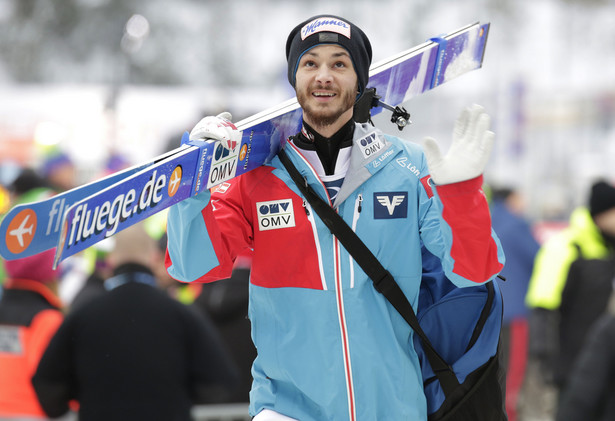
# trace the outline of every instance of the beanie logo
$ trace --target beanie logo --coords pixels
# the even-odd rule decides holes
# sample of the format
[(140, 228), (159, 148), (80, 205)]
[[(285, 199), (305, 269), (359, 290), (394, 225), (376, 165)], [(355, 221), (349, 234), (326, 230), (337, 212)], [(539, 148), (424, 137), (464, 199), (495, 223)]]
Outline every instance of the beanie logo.
[(320, 32), (332, 32), (340, 34), (349, 39), (351, 38), (351, 28), (349, 24), (339, 19), (327, 17), (318, 18), (306, 24), (301, 30), (301, 39), (304, 40), (311, 35)]

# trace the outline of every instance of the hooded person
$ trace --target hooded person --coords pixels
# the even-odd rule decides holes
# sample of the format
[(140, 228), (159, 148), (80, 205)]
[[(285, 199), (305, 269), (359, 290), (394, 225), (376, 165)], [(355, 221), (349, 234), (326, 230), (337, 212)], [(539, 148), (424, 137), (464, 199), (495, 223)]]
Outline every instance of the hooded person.
[(41, 408), (31, 383), (31, 379), (45, 348), (63, 320), (62, 304), (56, 294), (58, 275), (58, 271), (52, 268), (55, 250), (52, 249), (33, 256), (4, 262), (7, 278), (4, 285), (4, 293), (0, 302), (0, 419), (20, 416), (35, 419), (46, 419), (46, 415)]

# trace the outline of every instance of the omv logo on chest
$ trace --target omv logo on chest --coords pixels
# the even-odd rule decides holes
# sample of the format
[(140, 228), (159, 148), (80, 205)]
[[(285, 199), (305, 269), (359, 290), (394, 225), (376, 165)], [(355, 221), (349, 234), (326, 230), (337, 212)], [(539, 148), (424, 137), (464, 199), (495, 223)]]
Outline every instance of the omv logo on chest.
[(261, 231), (293, 227), (295, 226), (295, 218), (293, 208), (292, 199), (284, 199), (275, 201), (259, 202), (256, 203), (259, 230)]
[(408, 192), (402, 192), (374, 192), (374, 219), (392, 219), (407, 218), (408, 204)]

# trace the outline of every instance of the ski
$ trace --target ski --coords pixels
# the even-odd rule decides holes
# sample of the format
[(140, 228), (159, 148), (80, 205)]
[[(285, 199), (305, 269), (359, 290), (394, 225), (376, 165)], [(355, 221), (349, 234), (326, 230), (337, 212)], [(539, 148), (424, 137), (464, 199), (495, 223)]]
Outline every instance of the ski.
[[(0, 225), (0, 255), (7, 260), (30, 256), (57, 246), (56, 263), (180, 201), (218, 185), (271, 161), (281, 146), (280, 142), (299, 131), (301, 122), (301, 109), (294, 98), (236, 123), (237, 128), (242, 131), (242, 142), (230, 151), (215, 142), (191, 141), (185, 133), (180, 147), (147, 162), (42, 201), (16, 206), (7, 213)], [(386, 109), (391, 110), (415, 96), (434, 88), (467, 72), (481, 68), (490, 24), (475, 23), (448, 34), (433, 38), (422, 44), (372, 65), (367, 88), (374, 89), (377, 94), (369, 105), (371, 115), (376, 115)]]

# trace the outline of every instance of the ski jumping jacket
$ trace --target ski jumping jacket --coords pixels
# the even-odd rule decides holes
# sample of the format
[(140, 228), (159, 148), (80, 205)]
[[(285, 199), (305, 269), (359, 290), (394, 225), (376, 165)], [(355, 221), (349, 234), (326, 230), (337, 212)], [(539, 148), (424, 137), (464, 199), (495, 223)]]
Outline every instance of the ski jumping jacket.
[[(250, 282), (249, 316), (252, 324), (252, 337), (258, 352), (252, 370), (254, 380), (251, 392), (250, 414), (254, 415), (266, 408), (299, 420), (427, 420), (426, 406), (419, 363), (412, 341), (412, 330), (386, 299), (375, 290), (371, 281), (312, 210), (276, 156), (272, 162), (221, 185), (211, 194), (206, 191), (171, 207), (168, 217), (168, 246), (166, 262), (170, 275), (184, 282), (207, 282), (230, 277), (234, 257), (253, 249)], [(354, 134), (349, 169), (334, 203), (330, 201), (324, 186), (314, 170), (292, 142), (285, 143), (287, 154), (308, 183), (341, 214), (394, 277), (416, 309), (422, 270), (421, 243), (440, 259), (446, 275), (459, 287), (490, 281), (502, 269), (504, 258), (499, 241), (491, 228), (488, 204), (481, 189), (482, 177), (455, 184), (432, 187), (423, 151), (418, 145), (385, 135), (370, 125), (357, 123)]]

